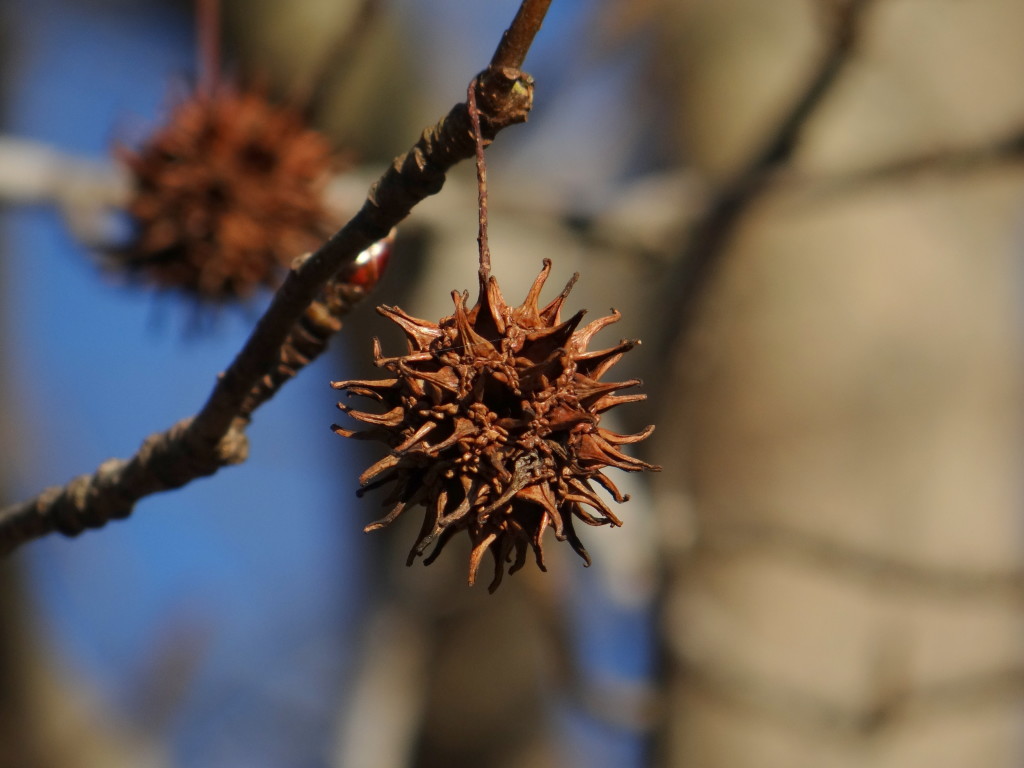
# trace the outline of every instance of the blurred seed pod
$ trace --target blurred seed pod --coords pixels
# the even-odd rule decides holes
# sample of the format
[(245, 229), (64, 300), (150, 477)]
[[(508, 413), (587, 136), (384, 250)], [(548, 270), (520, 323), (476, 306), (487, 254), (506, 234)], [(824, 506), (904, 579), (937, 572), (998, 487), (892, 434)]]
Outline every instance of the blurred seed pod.
[(132, 240), (114, 252), (115, 263), (131, 275), (166, 289), (175, 289), (206, 301), (221, 302), (247, 298), (260, 287), (276, 288), (293, 258), (317, 247), (333, 232), (335, 221), (324, 204), (324, 190), (329, 177), (339, 164), (326, 137), (307, 126), (301, 108), (271, 103), (263, 90), (222, 84), (207, 90), (200, 90), (174, 108), (165, 124), (137, 149), (118, 148), (116, 154), (131, 172), (134, 192), (127, 208), (133, 224)]

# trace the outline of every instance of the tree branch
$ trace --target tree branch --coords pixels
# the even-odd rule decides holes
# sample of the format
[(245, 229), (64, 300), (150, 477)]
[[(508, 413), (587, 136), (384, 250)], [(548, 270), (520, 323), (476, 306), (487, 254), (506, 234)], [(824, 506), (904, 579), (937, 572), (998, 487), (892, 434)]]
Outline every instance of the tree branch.
[(523, 0), (515, 18), (509, 28), (504, 32), (501, 40), (490, 62), (490, 69), (521, 69), (526, 56), (550, 6), (552, 0)]
[[(107, 460), (94, 474), (80, 476), (65, 486), (48, 489), (33, 499), (0, 511), (0, 553), (5, 553), (30, 540), (55, 531), (71, 536), (130, 515), (136, 502), (149, 494), (182, 486), (194, 479), (214, 473), (222, 466), (242, 462), (247, 454), (244, 430), (255, 407), (264, 402), (310, 358), (304, 355), (287, 360), (290, 376), (275, 376), (300, 333), (303, 317), (330, 279), (372, 244), (383, 238), (423, 199), (440, 191), (451, 166), (475, 154), (475, 140), (466, 104), (458, 104), (434, 126), (425, 130), (413, 148), (396, 160), (371, 189), (360, 211), (316, 252), (297, 261), (247, 341), (227, 370), (221, 373), (211, 395), (197, 415), (147, 439), (131, 460)], [(494, 57), (502, 66), (491, 66), (478, 76), (477, 99), (484, 137), (491, 141), (502, 128), (525, 121), (532, 104), (533, 80), (518, 69), (551, 1), (525, 0)]]
[(768, 187), (776, 171), (790, 161), (809, 121), (845, 70), (856, 48), (865, 13), (874, 0), (843, 0), (833, 10), (830, 18), (829, 45), (796, 98), (764, 143), (710, 201), (703, 215), (694, 222), (676, 265), (666, 280), (670, 306), (680, 307), (679, 316), (672, 322), (664, 324), (666, 333), (660, 343), (661, 351), (670, 355), (691, 324), (701, 295), (722, 260), (731, 237), (743, 215)]

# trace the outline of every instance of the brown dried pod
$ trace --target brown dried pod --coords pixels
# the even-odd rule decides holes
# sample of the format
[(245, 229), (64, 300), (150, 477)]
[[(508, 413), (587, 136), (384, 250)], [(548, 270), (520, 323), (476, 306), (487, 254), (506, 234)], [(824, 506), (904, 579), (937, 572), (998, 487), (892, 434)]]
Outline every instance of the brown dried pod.
[(113, 255), (119, 265), (162, 287), (179, 289), (203, 299), (217, 301), (248, 297), (259, 286), (276, 287), (293, 258), (318, 246), (334, 229), (323, 200), (324, 187), (336, 162), (327, 138), (308, 127), (300, 108), (272, 103), (261, 89), (240, 89), (223, 83), (210, 90), (199, 90), (172, 111), (168, 121), (137, 150), (119, 148), (116, 152), (132, 173), (134, 192), (127, 209), (136, 226), (133, 239)]
[(454, 534), (466, 530), (472, 543), (468, 582), (473, 585), (484, 552), (490, 550), (496, 563), (490, 590), (497, 588), (509, 563), (509, 574), (521, 568), (531, 547), (541, 571), (545, 569), (542, 546), (545, 532), (550, 526), (558, 540), (566, 540), (589, 565), (590, 559), (573, 526), (576, 519), (593, 526), (622, 524), (591, 484), (595, 480), (619, 503), (628, 500), (602, 471), (609, 466), (629, 471), (661, 469), (620, 452), (620, 445), (639, 442), (653, 432), (653, 425), (633, 435), (621, 435), (600, 427), (601, 414), (615, 406), (644, 399), (644, 394), (615, 394), (641, 383), (637, 380), (604, 383), (603, 376), (637, 341), (625, 340), (607, 350), (586, 351), (595, 333), (620, 318), (618, 311), (579, 328), (584, 310), (563, 322), (559, 313), (578, 275), (543, 309), (538, 308), (539, 296), (552, 266), (548, 259), (521, 306), (509, 308), (489, 271), (480, 270), (480, 295), (476, 305), (468, 309), (468, 293), (452, 292), (456, 312), (437, 324), (412, 317), (396, 307), (381, 306), (377, 310), (400, 326), (408, 339), (408, 354), (386, 358), (374, 339), (375, 364), (390, 371), (391, 379), (334, 381), (332, 387), (379, 402), (379, 412), (360, 411), (340, 402), (338, 408), (371, 427), (356, 431), (333, 425), (337, 435), (386, 442), (389, 453), (360, 475), (360, 493), (390, 485), (384, 505), (390, 507), (385, 517), (366, 527), (367, 532), (388, 525), (410, 506), (423, 505), (427, 511), (408, 565), (436, 542), (425, 563), (431, 563)]

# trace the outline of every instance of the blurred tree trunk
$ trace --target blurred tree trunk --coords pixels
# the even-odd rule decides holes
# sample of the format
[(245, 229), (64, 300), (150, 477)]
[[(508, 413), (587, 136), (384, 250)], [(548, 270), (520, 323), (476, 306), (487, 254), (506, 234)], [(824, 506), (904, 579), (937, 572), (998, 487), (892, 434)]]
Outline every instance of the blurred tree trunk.
[[(143, 741), (113, 727), (104, 714), (62, 670), (38, 632), (21, 571), (21, 558), (13, 557), (0, 560), (0, 768), (61, 768), (86, 765), (146, 767), (160, 765)], [(0, 495), (7, 496), (4, 490), (9, 469), (17, 464), (17, 419), (2, 414), (11, 414), (3, 375), (0, 373), (0, 417), (5, 427), (0, 433), (0, 454), (11, 459), (0, 472)]]
[[(67, 768), (73, 766), (103, 766), (107, 768), (155, 768), (164, 764), (147, 741), (136, 734), (120, 729), (61, 665), (38, 629), (20, 555), (0, 558), (0, 768)], [(0, 455), (6, 458), (0, 470), (0, 506), (13, 500), (8, 485), (21, 464), (20, 447), (25, 434), (9, 386), (7, 371), (18, 364), (10, 345), (0, 351)], [(5, 17), (6, 8), (0, 6), (0, 65), (6, 63), (8, 48), (3, 47), (14, 28)], [(9, 323), (18, 331), (16, 319), (0, 311), (0, 338), (14, 338)], [(0, 285), (4, 285), (6, 260), (26, 257), (23, 253), (9, 253), (0, 248)], [(0, 76), (0, 112), (7, 112), (6, 91), (9, 83)]]
[(13, 562), (5, 561), (0, 564), (0, 746), (0, 768), (43, 767), (53, 765), (43, 759), (44, 750), (34, 726), (29, 702), (31, 698), (31, 679), (26, 662), (28, 641), (22, 608), (19, 583)]
[[(27, 646), (27, 631), (22, 613), (21, 586), (17, 576), (16, 560), (0, 559), (0, 768), (19, 768), (23, 766), (42, 766), (40, 748), (33, 736), (27, 704), (30, 686), (23, 654)], [(0, 431), (0, 455), (14, 456), (13, 430), (8, 427)], [(7, 377), (0, 372), (0, 416), (8, 412)], [(2, 53), (6, 48), (9, 27), (2, 24), (5, 15), (0, 11), (0, 64), (9, 58)], [(9, 477), (6, 468), (0, 471), (0, 499), (7, 500), (10, 495), (7, 488)], [(0, 80), (0, 103), (5, 113), (7, 80)], [(6, 332), (6, 316), (0, 313), (0, 335)], [(3, 262), (0, 258), (0, 283), (4, 276)]]
[[(964, 154), (1023, 130), (1024, 6), (1014, 0), (967, 4), (879, 0), (871, 7), (856, 56), (809, 122), (787, 181), (769, 186), (738, 224), (692, 331), (675, 352), (676, 380), (659, 424), (660, 494), (669, 563), (663, 613), (667, 698), (658, 764), (694, 768), (870, 766), (1012, 766), (1020, 764), (1022, 602), (1021, 441), (1021, 237), (1024, 215), (1024, 168), (1020, 158)], [(801, 0), (663, 3), (664, 72), (677, 72), (678, 131), (690, 156), (710, 177), (728, 177), (777, 117), (803, 71), (813, 65), (821, 28), (812, 3)], [(858, 173), (934, 152), (934, 158), (914, 169), (851, 181)]]
[(49, 646), (42, 641), (32, 619), (30, 603), (25, 593), (16, 560), (0, 562), (0, 768), (62, 768), (74, 766), (103, 766), (111, 768), (157, 768), (168, 764), (149, 739), (117, 722), (80, 683), (71, 677), (53, 655)]

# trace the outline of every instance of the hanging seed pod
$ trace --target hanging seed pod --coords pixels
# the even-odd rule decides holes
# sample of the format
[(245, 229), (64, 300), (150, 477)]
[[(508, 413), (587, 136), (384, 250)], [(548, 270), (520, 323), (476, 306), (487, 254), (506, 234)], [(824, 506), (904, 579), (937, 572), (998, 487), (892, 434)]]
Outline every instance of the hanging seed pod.
[(324, 185), (336, 164), (327, 139), (307, 126), (299, 108), (272, 104), (262, 91), (221, 85), (199, 91), (175, 108), (166, 124), (137, 150), (119, 149), (118, 155), (131, 171), (135, 190), (127, 209), (134, 224), (133, 240), (114, 254), (116, 262), (129, 272), (155, 284), (217, 302), (250, 296), (259, 286), (276, 287), (292, 259), (316, 247), (334, 230), (323, 200)]
[(643, 400), (644, 394), (616, 394), (641, 383), (637, 380), (610, 382), (601, 380), (611, 367), (638, 342), (625, 340), (603, 351), (586, 351), (594, 334), (620, 317), (617, 311), (580, 328), (583, 310), (564, 322), (559, 314), (577, 276), (545, 308), (538, 308), (539, 297), (552, 265), (548, 259), (521, 306), (506, 306), (496, 280), (481, 268), (479, 300), (469, 309), (467, 293), (452, 292), (456, 312), (437, 324), (412, 317), (396, 307), (381, 306), (377, 310), (400, 326), (408, 339), (408, 354), (385, 358), (378, 341), (374, 341), (375, 364), (391, 373), (390, 379), (334, 381), (332, 387), (378, 402), (376, 411), (362, 411), (340, 402), (337, 407), (370, 428), (356, 431), (333, 425), (337, 435), (384, 442), (390, 451), (360, 476), (360, 493), (387, 486), (386, 515), (365, 530), (376, 530), (393, 522), (404, 510), (421, 504), (426, 510), (419, 536), (408, 557), (409, 565), (434, 544), (425, 562), (429, 565), (453, 536), (465, 530), (472, 542), (468, 582), (473, 585), (483, 554), (490, 550), (496, 563), (490, 590), (497, 588), (508, 565), (510, 574), (522, 567), (531, 548), (540, 569), (544, 571), (543, 536), (549, 527), (589, 564), (590, 559), (576, 532), (575, 523), (618, 526), (622, 523), (592, 486), (592, 481), (605, 488), (618, 503), (628, 500), (602, 471), (609, 467), (632, 471), (661, 469), (621, 453), (620, 446), (641, 441), (653, 431), (653, 425), (633, 435), (621, 435), (600, 427), (601, 414), (618, 405)]

